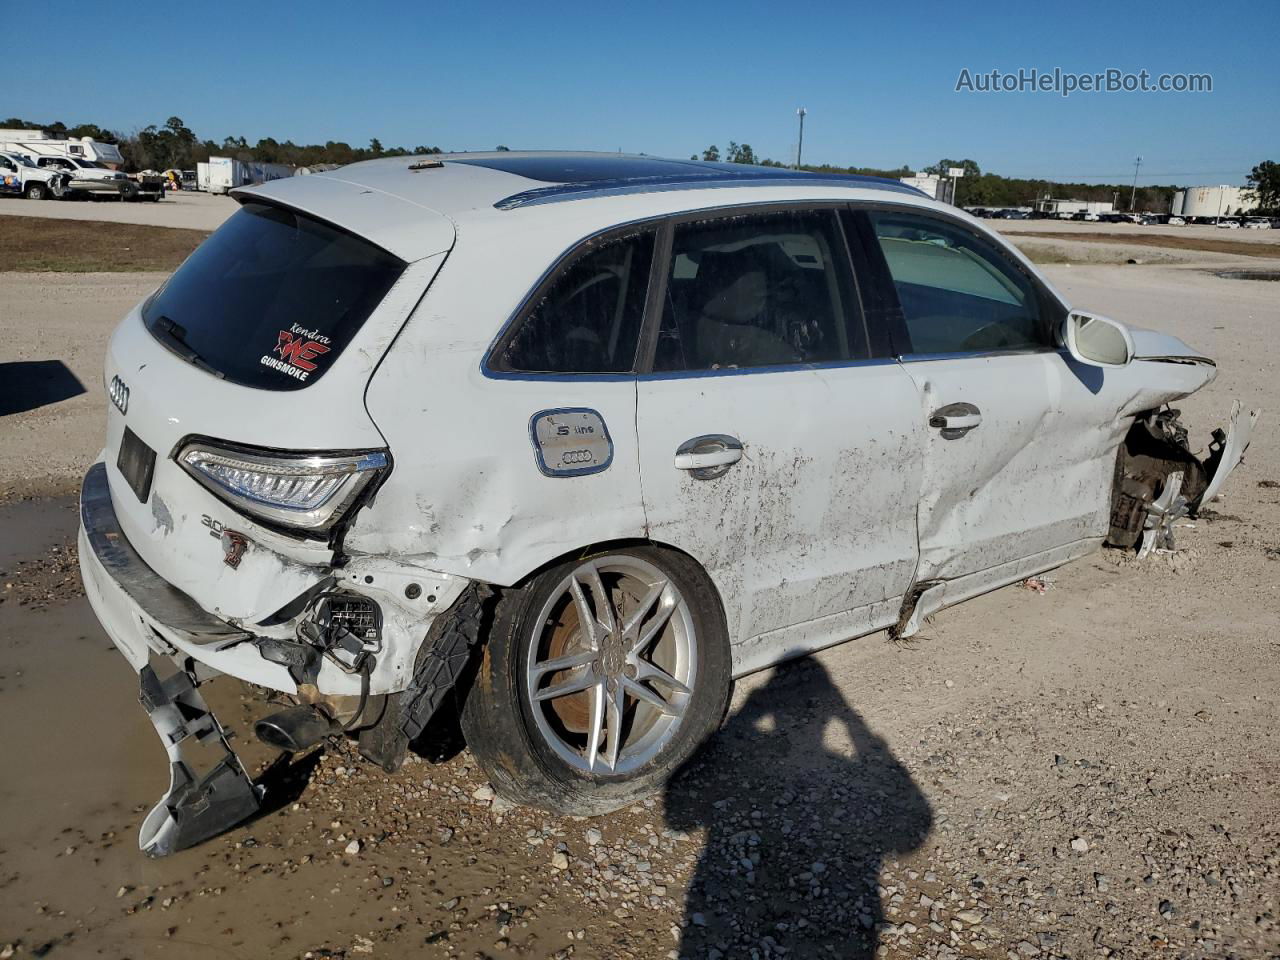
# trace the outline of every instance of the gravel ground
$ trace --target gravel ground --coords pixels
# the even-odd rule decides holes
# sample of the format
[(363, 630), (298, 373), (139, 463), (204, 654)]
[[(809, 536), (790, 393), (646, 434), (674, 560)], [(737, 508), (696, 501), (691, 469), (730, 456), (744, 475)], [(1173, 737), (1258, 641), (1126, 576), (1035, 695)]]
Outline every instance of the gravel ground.
[[(1079, 304), (1180, 335), (1220, 359), (1220, 378), (1181, 407), (1202, 444), (1234, 396), (1266, 409), (1248, 459), (1204, 517), (1179, 529), (1179, 552), (1141, 560), (1105, 552), (1048, 574), (1040, 590), (1010, 587), (940, 614), (911, 642), (894, 645), (878, 634), (740, 682), (725, 729), (661, 797), (597, 821), (558, 817), (501, 803), (444, 722), (400, 774), (385, 776), (340, 742), (282, 769), (247, 733), (260, 704), (234, 682), (212, 683), (210, 702), (239, 731), (238, 750), (270, 783), (271, 811), (248, 825), (171, 859), (147, 862), (135, 849), (139, 819), (164, 789), (164, 755), (136, 701), (135, 679), (102, 635), (68, 571), (75, 512), (71, 500), (17, 500), (0, 509), (0, 724), (12, 731), (0, 786), (0, 955), (71, 957), (680, 957), (1251, 958), (1280, 956), (1280, 492), (1274, 334), (1280, 315), (1280, 284), (1227, 280), (1190, 267), (1049, 267), (1052, 280)], [(11, 490), (26, 471), (55, 478), (92, 457), (101, 423), (96, 373), (82, 373), (91, 394), (0, 421), (0, 452)], [(66, 278), (0, 276), (0, 297), (26, 291), (28, 319), (79, 334), (87, 365), (114, 313), (88, 301), (136, 296), (135, 277), (85, 278), (81, 287), (59, 286)], [(15, 425), (38, 414), (51, 419), (14, 438)], [(48, 357), (66, 357), (65, 339), (46, 343)]]
[(0, 374), (6, 386), (0, 397), (0, 502), (22, 496), (57, 494), (79, 489), (79, 479), (101, 450), (106, 404), (102, 372), (107, 340), (122, 317), (166, 278), (164, 274), (134, 273), (124, 274), (0, 273)]

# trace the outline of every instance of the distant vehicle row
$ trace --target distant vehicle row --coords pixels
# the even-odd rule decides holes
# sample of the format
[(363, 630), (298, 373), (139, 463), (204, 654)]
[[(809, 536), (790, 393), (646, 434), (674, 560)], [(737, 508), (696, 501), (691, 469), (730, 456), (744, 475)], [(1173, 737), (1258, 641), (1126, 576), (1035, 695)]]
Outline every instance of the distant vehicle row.
[(1280, 229), (1280, 218), (1254, 217), (1230, 217), (1224, 218), (1171, 216), (1167, 214), (1078, 211), (1070, 213), (1051, 213), (1008, 208), (970, 208), (966, 211), (976, 217), (986, 219), (1006, 219), (1010, 220), (1047, 219), (1110, 223), (1131, 223), (1141, 225), (1214, 225), (1226, 229)]

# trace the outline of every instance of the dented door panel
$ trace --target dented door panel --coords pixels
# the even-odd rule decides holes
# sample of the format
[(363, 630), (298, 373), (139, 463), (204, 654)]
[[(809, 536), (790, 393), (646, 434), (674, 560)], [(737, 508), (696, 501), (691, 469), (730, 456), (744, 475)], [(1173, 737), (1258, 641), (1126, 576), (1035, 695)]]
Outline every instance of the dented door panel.
[[(920, 485), (923, 426), (914, 415), (917, 405), (914, 385), (895, 362), (871, 362), (846, 366), (640, 378), (638, 410), (640, 454), (649, 537), (690, 554), (706, 568), (719, 589), (735, 648), (735, 673), (850, 637), (862, 619), (841, 616), (903, 595), (915, 568), (915, 498)], [(676, 450), (688, 439), (703, 434), (727, 434), (741, 441), (744, 456), (719, 478), (700, 481), (675, 465)], [(808, 623), (827, 624), (795, 637), (788, 628)]]
[(983, 410), (983, 424), (960, 440), (947, 440), (931, 429), (920, 506), (921, 562), (918, 580), (950, 579), (1019, 560), (1080, 540), (1104, 537), (1108, 529), (1111, 492), (1117, 450), (1137, 414), (1189, 395), (1214, 377), (1214, 367), (1204, 362), (1137, 361), (1119, 370), (1083, 366), (1062, 351), (1012, 356), (957, 358), (929, 363), (906, 363), (921, 389), (926, 408), (945, 400), (970, 400)]
[[(1086, 475), (1050, 476), (1045, 469), (1054, 449), (1056, 425), (1052, 400), (1050, 354), (1034, 353), (999, 356), (959, 356), (933, 360), (909, 360), (903, 364), (919, 391), (918, 421), (931, 424), (923, 439), (924, 469), (918, 504), (920, 563), (915, 579), (922, 581), (955, 578), (1024, 557), (1086, 534), (1080, 530), (1081, 500), (1094, 500)], [(964, 403), (979, 412), (980, 424), (955, 437), (936, 415), (942, 408)]]

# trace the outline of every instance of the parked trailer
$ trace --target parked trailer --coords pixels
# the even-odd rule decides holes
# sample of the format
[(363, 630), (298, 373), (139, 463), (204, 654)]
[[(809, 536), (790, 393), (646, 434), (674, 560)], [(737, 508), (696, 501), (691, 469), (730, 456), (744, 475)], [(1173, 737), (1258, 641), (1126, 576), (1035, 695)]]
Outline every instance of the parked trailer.
[[(237, 187), (293, 176), (294, 168), (286, 164), (268, 163), (253, 161), (242, 161), (225, 157), (209, 157), (206, 186), (200, 187), (214, 194), (224, 194)], [(197, 177), (200, 182), (201, 173), (198, 165)]]

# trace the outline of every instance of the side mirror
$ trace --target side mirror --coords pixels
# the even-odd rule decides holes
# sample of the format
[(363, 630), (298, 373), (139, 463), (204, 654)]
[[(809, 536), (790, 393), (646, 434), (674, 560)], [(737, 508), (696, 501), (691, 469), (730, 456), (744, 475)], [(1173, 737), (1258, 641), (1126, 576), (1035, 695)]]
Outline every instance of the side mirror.
[(1126, 367), (1134, 357), (1135, 349), (1131, 334), (1123, 324), (1103, 316), (1073, 311), (1066, 318), (1063, 325), (1062, 339), (1065, 346), (1074, 359), (1088, 365), (1100, 367)]

